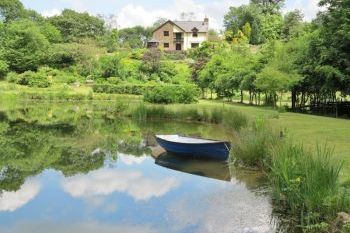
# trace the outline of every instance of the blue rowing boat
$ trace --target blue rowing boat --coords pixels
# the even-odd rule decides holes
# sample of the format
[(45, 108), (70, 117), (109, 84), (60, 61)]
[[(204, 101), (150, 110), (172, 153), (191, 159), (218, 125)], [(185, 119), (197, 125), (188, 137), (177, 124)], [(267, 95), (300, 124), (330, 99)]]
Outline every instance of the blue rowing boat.
[(229, 154), (231, 146), (229, 142), (222, 141), (218, 141), (206, 139), (195, 138), (179, 136), (180, 135), (156, 135), (156, 139), (159, 145), (164, 148), (168, 152), (183, 155), (211, 159), (226, 160)]

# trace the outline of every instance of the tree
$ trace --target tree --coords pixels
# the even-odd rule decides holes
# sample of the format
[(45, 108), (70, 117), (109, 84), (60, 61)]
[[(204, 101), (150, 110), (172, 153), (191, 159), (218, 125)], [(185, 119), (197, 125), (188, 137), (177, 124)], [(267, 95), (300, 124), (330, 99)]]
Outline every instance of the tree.
[(291, 42), (287, 44), (278, 41), (274, 41), (269, 44), (267, 49), (265, 50), (267, 63), (263, 69), (259, 73), (258, 71), (257, 77), (254, 83), (261, 91), (265, 92), (265, 104), (273, 106), (276, 106), (278, 97), (277, 93), (281, 94), (288, 91), (291, 91), (294, 85), (298, 83), (302, 79), (299, 73), (299, 69), (297, 64), (297, 60), (303, 48), (298, 46)]
[(251, 26), (249, 22), (246, 22), (242, 28), (242, 30), (243, 34), (247, 37), (248, 41), (250, 41), (251, 35), (251, 30), (252, 32)]
[(278, 13), (282, 7), (285, 1), (286, 0), (251, 0), (250, 2), (255, 5), (256, 5), (260, 8), (261, 8), (263, 13), (272, 14)]
[(20, 21), (15, 21), (7, 25), (5, 31), (0, 39), (1, 47), (1, 51), (0, 53), (9, 66), (10, 69), (17, 72), (23, 72), (29, 70), (36, 70), (42, 63), (46, 55), (49, 44), (49, 42), (45, 36), (41, 32), (40, 28), (34, 23), (25, 19)]
[(160, 50), (156, 48), (151, 48), (153, 49), (149, 49), (144, 55), (142, 59), (142, 64), (141, 69), (146, 72), (150, 74), (155, 73), (157, 73), (159, 68), (160, 68), (160, 62), (162, 55)]
[(152, 27), (155, 28), (157, 28), (162, 25), (166, 22), (169, 21), (165, 18), (159, 18), (153, 23)]
[(288, 12), (284, 17), (282, 31), (282, 38), (286, 40), (289, 40), (294, 37), (298, 36), (302, 33), (303, 29), (303, 13), (299, 10), (293, 10), (295, 11)]
[(152, 28), (145, 28), (141, 26), (137, 26), (130, 28), (126, 28), (119, 30), (119, 39), (121, 43), (124, 47), (137, 48), (143, 48), (147, 40), (151, 38), (152, 36)]
[[(231, 7), (228, 13), (224, 17), (224, 22), (225, 30), (229, 32), (229, 35), (233, 36), (237, 34), (239, 29), (240, 31), (246, 23), (249, 23), (251, 27), (250, 44), (258, 44), (263, 43), (264, 39), (261, 33), (261, 27), (260, 12), (259, 8), (254, 5), (243, 5), (239, 7)], [(228, 41), (232, 41), (233, 37), (227, 36), (226, 37)]]
[(319, 2), (321, 6), (327, 7), (327, 11), (320, 15), (322, 23), (320, 30), (321, 44), (322, 52), (323, 53), (319, 54), (320, 65), (328, 65), (333, 67), (334, 72), (339, 74), (342, 76), (340, 84), (338, 91), (340, 91), (344, 94), (350, 94), (350, 49), (350, 33), (349, 14), (349, 10), (350, 0), (337, 1), (333, 0), (323, 0)]
[(21, 18), (24, 14), (24, 7), (22, 3), (18, 0), (1, 0), (0, 3), (0, 21), (8, 22)]
[(283, 18), (281, 14), (275, 13), (277, 14), (265, 14), (261, 16), (261, 31), (263, 38), (269, 41), (269, 40), (273, 40), (280, 39), (281, 35), (281, 31), (283, 26)]
[(104, 21), (98, 18), (99, 17), (92, 16), (87, 13), (79, 13), (69, 9), (65, 9), (60, 15), (49, 18), (49, 20), (53, 25), (59, 29), (63, 37), (66, 41), (70, 41), (76, 38), (96, 38), (103, 35), (105, 32)]

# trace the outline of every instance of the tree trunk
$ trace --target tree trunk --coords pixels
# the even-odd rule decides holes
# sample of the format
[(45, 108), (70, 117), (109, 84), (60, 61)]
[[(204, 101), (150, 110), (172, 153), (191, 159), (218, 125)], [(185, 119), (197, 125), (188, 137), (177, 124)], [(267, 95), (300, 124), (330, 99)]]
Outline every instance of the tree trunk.
[(291, 96), (292, 104), (292, 109), (294, 110), (296, 107), (296, 98), (297, 100), (296, 92), (293, 88), (292, 90)]
[(241, 101), (240, 101), (243, 105), (243, 90), (241, 90)]

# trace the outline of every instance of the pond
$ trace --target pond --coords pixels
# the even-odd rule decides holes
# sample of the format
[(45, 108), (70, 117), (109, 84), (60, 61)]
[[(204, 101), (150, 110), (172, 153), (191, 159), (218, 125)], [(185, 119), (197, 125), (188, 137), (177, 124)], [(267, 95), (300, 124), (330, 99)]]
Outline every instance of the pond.
[(153, 135), (157, 133), (178, 133), (208, 137), (215, 139), (229, 139), (231, 133), (219, 126), (179, 122), (154, 121), (141, 123), (109, 114), (98, 104), (85, 104), (76, 105), (29, 104), (18, 106), (2, 107), (0, 116), (0, 233), (34, 232), (39, 233), (77, 232), (97, 232), (101, 233), (120, 232), (255, 232), (263, 233), (276, 232), (276, 221), (273, 216), (269, 197), (264, 190), (264, 183), (258, 173), (235, 169), (222, 162), (187, 159), (165, 154), (156, 159), (151, 156), (156, 145)]

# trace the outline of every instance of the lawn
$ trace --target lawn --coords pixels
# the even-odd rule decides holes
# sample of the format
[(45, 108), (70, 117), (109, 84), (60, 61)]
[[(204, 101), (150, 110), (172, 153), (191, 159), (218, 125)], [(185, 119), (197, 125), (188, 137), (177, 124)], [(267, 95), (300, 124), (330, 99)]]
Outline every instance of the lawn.
[[(350, 120), (344, 119), (340, 119), (318, 116), (285, 112), (287, 113), (279, 113), (275, 110), (267, 108), (261, 107), (247, 106), (239, 104), (225, 104), (225, 107), (231, 107), (240, 111), (253, 118), (258, 117), (266, 117), (277, 129), (286, 130), (291, 137), (296, 141), (301, 143), (308, 147), (312, 147), (315, 148), (318, 144), (321, 148), (326, 142), (328, 146), (334, 148), (335, 159), (339, 160), (344, 162), (343, 168), (341, 176), (343, 180), (350, 180)], [(200, 101), (201, 105), (222, 105), (222, 103), (207, 101)]]

